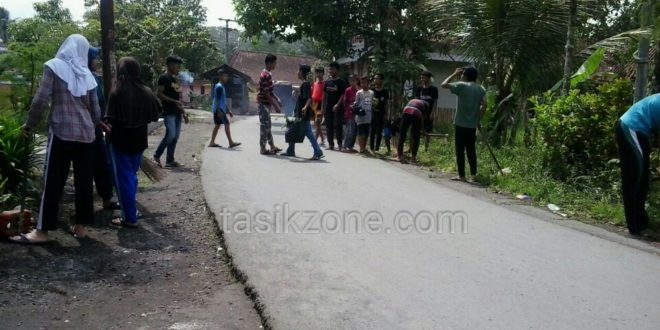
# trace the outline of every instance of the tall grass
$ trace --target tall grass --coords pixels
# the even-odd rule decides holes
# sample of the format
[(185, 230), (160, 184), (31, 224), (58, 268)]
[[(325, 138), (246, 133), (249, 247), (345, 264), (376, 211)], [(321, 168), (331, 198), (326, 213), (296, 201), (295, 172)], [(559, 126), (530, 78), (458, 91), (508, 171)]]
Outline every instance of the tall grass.
[[(494, 153), (502, 167), (510, 169), (511, 173), (501, 176), (484, 143), (478, 138), (477, 151), (479, 175), (476, 180), (494, 191), (512, 195), (525, 194), (531, 196), (533, 204), (544, 207), (549, 203), (556, 204), (572, 218), (586, 222), (625, 225), (618, 181), (619, 170), (617, 163), (610, 163), (604, 173), (598, 173), (591, 177), (584, 177), (568, 182), (563, 182), (553, 179), (548, 170), (543, 166), (541, 149), (536, 146), (526, 147), (521, 144), (494, 149)], [(456, 166), (453, 133), (450, 133), (450, 141), (446, 142), (436, 140), (431, 142), (428, 152), (421, 151), (418, 157), (420, 164), (447, 173), (456, 173)], [(652, 181), (649, 213), (651, 217), (657, 219), (660, 214), (660, 185)], [(608, 187), (593, 183), (598, 179), (602, 181), (602, 175), (608, 176), (614, 184)], [(656, 220), (651, 225), (656, 231), (660, 231), (660, 223)]]

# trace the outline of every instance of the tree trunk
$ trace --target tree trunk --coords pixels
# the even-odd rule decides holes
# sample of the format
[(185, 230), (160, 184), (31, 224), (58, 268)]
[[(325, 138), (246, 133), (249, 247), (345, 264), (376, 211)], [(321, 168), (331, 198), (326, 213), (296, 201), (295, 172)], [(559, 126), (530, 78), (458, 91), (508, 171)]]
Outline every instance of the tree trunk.
[(109, 95), (112, 87), (116, 71), (116, 64), (114, 40), (115, 39), (114, 8), (114, 4), (113, 0), (101, 0), (100, 3), (101, 28), (102, 42), (103, 77), (104, 89), (105, 95)]
[[(639, 48), (636, 55), (637, 65), (637, 69), (636, 73), (634, 101), (638, 102), (646, 96), (646, 92), (648, 80), (648, 56), (650, 45), (650, 36), (642, 35), (639, 42)], [(640, 16), (641, 28), (645, 29), (653, 24), (653, 17), (655, 6), (655, 0), (649, 0), (643, 5)]]
[(561, 92), (562, 95), (568, 95), (570, 88), (570, 81), (572, 73), (572, 65), (573, 47), (574, 49), (573, 41), (573, 37), (577, 13), (577, 0), (570, 0), (569, 9), (569, 13), (567, 33), (567, 39), (565, 49), (565, 60), (564, 67), (563, 84)]
[(655, 61), (653, 79), (653, 94), (660, 93), (660, 54), (658, 54), (657, 50), (660, 50), (660, 39), (655, 46), (656, 48)]

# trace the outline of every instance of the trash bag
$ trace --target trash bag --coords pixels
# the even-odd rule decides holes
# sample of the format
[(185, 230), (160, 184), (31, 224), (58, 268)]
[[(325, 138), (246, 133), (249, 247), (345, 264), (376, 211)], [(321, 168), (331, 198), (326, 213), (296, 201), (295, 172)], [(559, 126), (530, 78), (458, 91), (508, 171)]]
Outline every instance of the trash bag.
[(285, 134), (285, 139), (286, 143), (302, 143), (305, 137), (305, 123), (303, 119), (298, 119), (287, 122), (287, 128)]

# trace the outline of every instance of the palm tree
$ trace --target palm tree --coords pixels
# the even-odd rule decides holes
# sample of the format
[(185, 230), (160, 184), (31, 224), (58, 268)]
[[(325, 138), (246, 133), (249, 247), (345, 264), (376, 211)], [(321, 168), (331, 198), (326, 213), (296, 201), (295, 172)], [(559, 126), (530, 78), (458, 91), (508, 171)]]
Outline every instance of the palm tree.
[(506, 140), (506, 131), (509, 126), (513, 128), (510, 142), (515, 139), (515, 123), (526, 122), (525, 100), (535, 93), (546, 90), (561, 78), (562, 56), (566, 40), (569, 17), (569, 5), (563, 1), (551, 0), (428, 0), (435, 18), (435, 29), (454, 35), (460, 42), (460, 51), (491, 71), (490, 82), (496, 89), (496, 107), (489, 125), (489, 130), (495, 146)]

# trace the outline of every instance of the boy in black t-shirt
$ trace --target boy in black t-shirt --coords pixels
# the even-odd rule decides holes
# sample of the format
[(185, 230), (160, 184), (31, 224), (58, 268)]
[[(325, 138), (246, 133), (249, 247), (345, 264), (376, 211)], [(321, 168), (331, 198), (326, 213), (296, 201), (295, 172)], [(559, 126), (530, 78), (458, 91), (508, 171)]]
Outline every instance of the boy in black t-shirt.
[(387, 105), (390, 98), (389, 90), (383, 88), (383, 76), (381, 73), (374, 75), (374, 97), (372, 109), (372, 116), (370, 136), (370, 148), (372, 152), (378, 151), (380, 148), (383, 130), (388, 116), (388, 110)]
[(425, 114), (423, 122), (425, 133), (431, 133), (433, 126), (433, 113), (436, 107), (439, 93), (437, 87), (431, 84), (431, 79), (433, 76), (430, 71), (422, 71), (420, 79), (421, 85), (416, 88), (414, 96), (415, 98), (423, 100), (427, 102), (430, 106), (429, 111)]
[(154, 154), (154, 161), (161, 166), (160, 157), (167, 148), (166, 161), (165, 167), (180, 167), (183, 165), (175, 161), (174, 156), (175, 150), (181, 130), (181, 123), (186, 115), (180, 100), (181, 86), (178, 77), (183, 61), (181, 58), (175, 55), (167, 56), (166, 62), (167, 66), (167, 72), (159, 78), (157, 95), (161, 102), (163, 109), (164, 125), (166, 129), (166, 133)]
[(338, 71), (340, 67), (337, 62), (333, 62), (329, 66), (330, 79), (326, 80), (325, 85), (323, 101), (323, 107), (327, 136), (327, 140), (329, 145), (328, 150), (334, 150), (334, 139), (336, 138), (340, 151), (342, 150), (343, 144), (343, 133), (342, 129), (343, 123), (343, 113), (342, 106), (344, 90), (347, 88), (347, 83), (338, 77)]

